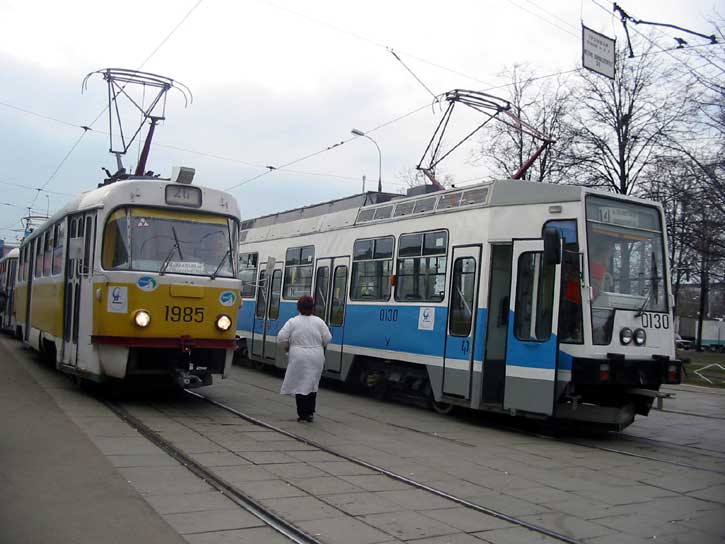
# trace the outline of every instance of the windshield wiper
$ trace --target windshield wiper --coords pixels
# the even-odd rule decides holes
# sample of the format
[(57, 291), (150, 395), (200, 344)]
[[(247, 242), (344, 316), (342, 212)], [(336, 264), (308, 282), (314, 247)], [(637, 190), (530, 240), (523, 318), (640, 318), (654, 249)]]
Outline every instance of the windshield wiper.
[(169, 253), (162, 264), (158, 274), (162, 275), (165, 274), (167, 268), (174, 253), (174, 252), (178, 250), (179, 256), (183, 262), (184, 258), (180, 247), (180, 243), (174, 226), (172, 226), (172, 233), (174, 237), (174, 243)]
[(225, 253), (215, 270), (210, 276), (210, 279), (214, 280), (225, 261), (227, 257), (231, 254), (231, 249), (228, 249)]

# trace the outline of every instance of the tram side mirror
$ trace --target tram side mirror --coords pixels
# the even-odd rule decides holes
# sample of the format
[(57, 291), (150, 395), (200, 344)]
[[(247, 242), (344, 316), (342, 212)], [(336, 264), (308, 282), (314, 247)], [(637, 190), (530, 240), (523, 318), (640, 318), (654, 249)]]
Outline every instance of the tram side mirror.
[(561, 243), (561, 232), (557, 229), (545, 228), (543, 232), (544, 250), (544, 265), (556, 265), (561, 263), (562, 244)]
[(68, 243), (67, 258), (70, 259), (80, 259), (83, 257), (83, 253), (84, 247), (82, 238), (71, 238)]
[(269, 277), (271, 276), (274, 270), (276, 263), (276, 259), (273, 257), (269, 257), (267, 261), (266, 270), (266, 276)]

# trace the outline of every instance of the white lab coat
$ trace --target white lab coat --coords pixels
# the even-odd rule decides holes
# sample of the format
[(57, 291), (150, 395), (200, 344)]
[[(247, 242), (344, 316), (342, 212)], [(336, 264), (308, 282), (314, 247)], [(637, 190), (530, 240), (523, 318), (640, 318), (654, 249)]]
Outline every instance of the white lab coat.
[(305, 395), (318, 390), (318, 385), (325, 361), (324, 349), (333, 337), (324, 321), (315, 316), (307, 316), (299, 315), (287, 321), (278, 334), (277, 339), (278, 345), (289, 350), (288, 364), (280, 392), (282, 394), (298, 394)]

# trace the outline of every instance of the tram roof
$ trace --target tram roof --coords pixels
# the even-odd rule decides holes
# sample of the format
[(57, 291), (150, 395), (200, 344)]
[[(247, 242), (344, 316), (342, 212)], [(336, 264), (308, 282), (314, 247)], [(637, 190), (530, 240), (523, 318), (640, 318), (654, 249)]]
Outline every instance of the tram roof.
[(486, 202), (478, 202), (474, 204), (493, 206), (565, 202), (580, 200), (583, 188), (577, 186), (552, 184), (514, 180), (498, 180), (446, 190), (410, 196), (393, 193), (368, 192), (259, 217), (243, 221), (241, 227), (243, 231), (277, 224), (318, 217), (325, 215), (348, 210), (356, 215), (362, 209), (383, 207), (393, 201), (399, 206), (405, 203), (413, 203), (427, 199), (450, 196), (488, 187), (488, 194)]
[[(135, 188), (142, 188), (151, 186), (164, 187), (172, 183), (169, 179), (152, 177), (134, 176), (127, 179), (100, 186), (82, 193), (72, 199), (57, 211), (23, 240), (23, 244), (43, 232), (46, 225), (50, 225), (70, 214), (83, 211), (103, 208), (109, 205), (121, 205), (125, 203), (138, 205), (151, 204), (135, 195)], [(194, 184), (188, 186), (200, 188), (203, 194), (208, 194), (220, 196), (228, 196), (230, 200), (228, 215), (240, 218), (240, 211), (235, 197), (221, 190)], [(201, 208), (191, 208), (178, 206), (168, 206), (178, 210), (207, 212), (219, 210), (211, 210), (205, 206)]]

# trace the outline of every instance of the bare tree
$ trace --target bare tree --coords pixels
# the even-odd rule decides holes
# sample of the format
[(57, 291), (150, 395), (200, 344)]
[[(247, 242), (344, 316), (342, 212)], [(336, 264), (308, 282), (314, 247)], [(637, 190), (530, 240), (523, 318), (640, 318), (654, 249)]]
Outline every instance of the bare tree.
[[(554, 80), (540, 80), (529, 66), (517, 64), (505, 70), (502, 75), (510, 81), (508, 96), (504, 97), (511, 103), (513, 113), (522, 120), (542, 133), (558, 141), (552, 146), (547, 147), (525, 174), (524, 179), (533, 181), (566, 182), (568, 164), (560, 160), (566, 149), (570, 147), (572, 134), (568, 127), (567, 120), (571, 99), (571, 90), (565, 78), (561, 76)], [(492, 170), (491, 178), (510, 178), (538, 148), (542, 142), (523, 133), (512, 126), (496, 122), (483, 136), (480, 149), (474, 153), (473, 162), (489, 164)]]
[(613, 81), (590, 71), (580, 71), (580, 86), (575, 95), (576, 110), (573, 119), (575, 143), (571, 150), (570, 163), (577, 168), (577, 183), (591, 186), (602, 186), (620, 194), (636, 194), (638, 183), (655, 158), (692, 111), (689, 82), (682, 83), (676, 68), (658, 61), (652, 50), (653, 46), (651, 42), (640, 57), (628, 60), (625, 50), (619, 51)]

